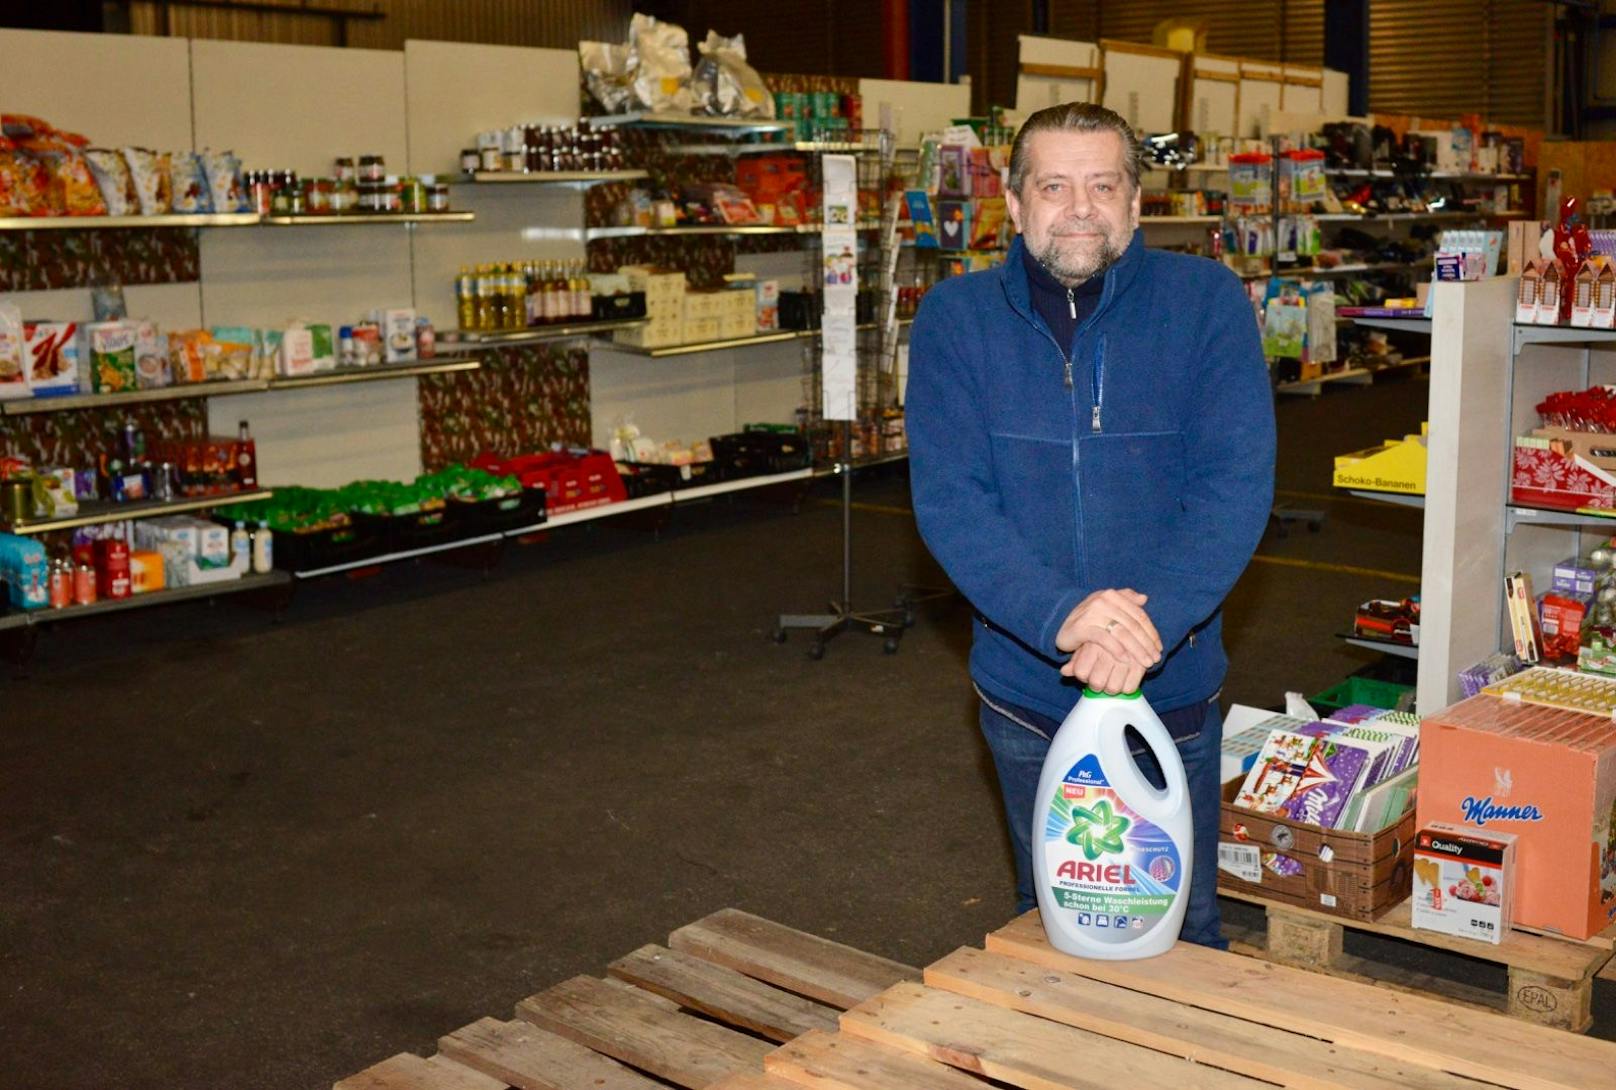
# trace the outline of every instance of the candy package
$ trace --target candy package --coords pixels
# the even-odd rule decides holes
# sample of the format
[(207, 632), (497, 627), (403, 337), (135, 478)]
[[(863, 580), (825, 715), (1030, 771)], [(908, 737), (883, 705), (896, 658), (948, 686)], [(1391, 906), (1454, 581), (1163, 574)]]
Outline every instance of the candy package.
[(217, 326), (211, 329), (211, 343), (205, 352), (207, 379), (242, 380), (253, 377), (256, 368), (257, 346), (256, 332), (250, 328)]
[(704, 113), (727, 116), (769, 118), (774, 117), (774, 100), (766, 85), (755, 69), (747, 63), (744, 37), (738, 34), (732, 38), (725, 38), (710, 30), (704, 42), (698, 47), (701, 57), (692, 81), (696, 110)]
[(140, 213), (146, 215), (165, 214), (170, 212), (172, 204), (168, 154), (160, 154), (146, 149), (127, 147), (121, 149), (133, 180), (139, 206)]
[(246, 211), (246, 200), (242, 184), (239, 159), (230, 151), (217, 153), (203, 151), (199, 156), (206, 178), (211, 208), (216, 213)]
[(89, 148), (84, 151), (83, 155), (99, 190), (109, 215), (120, 216), (139, 214), (140, 208), (129, 169), (124, 157), (115, 149)]
[(630, 32), (631, 50), (637, 63), (633, 74), (633, 91), (638, 104), (648, 110), (689, 113), (693, 103), (690, 82), (692, 74), (687, 33), (684, 28), (642, 13), (636, 13), (631, 17)]
[(43, 163), (8, 139), (0, 136), (0, 216), (39, 216), (51, 214), (49, 176)]
[(0, 399), (28, 396), (29, 392), (25, 362), (25, 348), (22, 318), (19, 309), (13, 304), (0, 302)]
[(212, 210), (209, 184), (198, 156), (188, 152), (175, 152), (168, 155), (171, 199), (171, 210), (176, 213), (185, 214), (206, 213)]
[(631, 107), (634, 93), (633, 84), (638, 59), (629, 45), (594, 41), (581, 41), (578, 46), (580, 66), (584, 74), (586, 89), (608, 114), (623, 113)]
[(45, 168), (48, 174), (50, 195), (49, 202), (53, 212), (73, 216), (105, 216), (108, 210), (92, 173), (80, 150), (68, 144), (42, 143), (31, 151)]

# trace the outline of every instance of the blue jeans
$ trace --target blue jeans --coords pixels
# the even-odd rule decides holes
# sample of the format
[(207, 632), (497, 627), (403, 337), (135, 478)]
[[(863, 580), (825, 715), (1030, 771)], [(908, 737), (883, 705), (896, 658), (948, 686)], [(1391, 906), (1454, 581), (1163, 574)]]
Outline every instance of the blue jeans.
[[(1217, 850), (1221, 796), (1219, 773), (1222, 726), (1221, 711), (1215, 703), (1208, 709), (1201, 733), (1177, 742), (1188, 781), (1194, 839), (1190, 897), (1180, 933), (1181, 940), (1225, 950), (1229, 944), (1222, 936), (1217, 895)], [(1019, 708), (1013, 712), (1048, 735), (1033, 732), (983, 702), (979, 721), (995, 762), (1015, 856), (1018, 914), (1037, 907), (1032, 869), (1030, 840), (1036, 791), (1050, 738), (1059, 724)], [(1141, 771), (1154, 782), (1161, 783), (1160, 765), (1147, 749), (1137, 754)]]

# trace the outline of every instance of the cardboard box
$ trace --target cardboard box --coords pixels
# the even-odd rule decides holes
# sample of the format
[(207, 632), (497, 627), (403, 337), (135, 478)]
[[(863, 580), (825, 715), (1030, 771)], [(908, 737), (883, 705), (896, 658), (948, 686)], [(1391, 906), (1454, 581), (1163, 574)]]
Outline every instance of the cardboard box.
[(651, 348), (668, 346), (682, 343), (682, 326), (680, 321), (654, 318), (643, 325), (614, 331), (614, 339), (617, 343), (635, 347)]
[(648, 307), (660, 300), (681, 300), (688, 287), (684, 273), (676, 270), (663, 270), (648, 266), (636, 266), (621, 267), (618, 272), (628, 279), (630, 290), (645, 292)]
[(65, 395), (90, 390), (92, 386), (82, 363), (83, 358), (79, 325), (69, 322), (29, 322), (24, 324), (24, 347), (28, 386), (35, 396)]
[(1374, 833), (1322, 828), (1272, 813), (1258, 813), (1234, 805), (1242, 783), (1233, 779), (1224, 785), (1218, 851), (1220, 887), (1322, 912), (1363, 920), (1375, 919), (1409, 895), (1416, 815), (1412, 807), (1397, 821)]
[(1413, 863), (1412, 927), (1499, 944), (1512, 926), (1512, 891), (1516, 869), (1516, 837), (1509, 833), (1479, 832), (1447, 823), (1434, 823), (1418, 830)]
[(1579, 556), (1573, 556), (1559, 562), (1554, 566), (1552, 577), (1552, 590), (1574, 595), (1586, 596), (1595, 594), (1598, 573)]
[(1511, 220), (1508, 224), (1507, 275), (1520, 277), (1527, 262), (1539, 258), (1541, 241), (1544, 231), (1543, 222), (1538, 220)]
[(1511, 502), (1524, 505), (1571, 510), (1582, 508), (1616, 509), (1616, 473), (1596, 463), (1608, 460), (1592, 451), (1606, 449), (1598, 444), (1613, 437), (1590, 433), (1572, 433), (1581, 436), (1580, 443), (1565, 444), (1549, 438), (1535, 435), (1517, 438), (1514, 446), (1511, 483)]
[(1584, 939), (1616, 920), (1616, 832), (1612, 822), (1616, 796), (1616, 726), (1610, 718), (1503, 700), (1483, 693), (1427, 717), (1421, 727), (1422, 773), (1417, 805), (1419, 825), (1448, 821), (1472, 832), (1512, 832), (1517, 838), (1517, 876), (1514, 907), (1515, 923)]
[(416, 354), (416, 342), (415, 338), (416, 314), (413, 308), (376, 309), (373, 313), (373, 320), (380, 327), (385, 361), (391, 363), (412, 360)]

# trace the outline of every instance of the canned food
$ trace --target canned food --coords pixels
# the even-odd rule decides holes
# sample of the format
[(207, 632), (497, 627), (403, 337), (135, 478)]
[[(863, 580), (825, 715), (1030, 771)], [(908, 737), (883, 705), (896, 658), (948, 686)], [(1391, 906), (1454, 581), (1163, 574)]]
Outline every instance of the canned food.
[(93, 604), (97, 599), (96, 575), (94, 567), (87, 563), (81, 563), (74, 569), (73, 590), (73, 603), (79, 605), (86, 605)]
[(73, 570), (70, 562), (64, 559), (57, 559), (50, 563), (49, 594), (51, 608), (65, 608), (73, 603)]

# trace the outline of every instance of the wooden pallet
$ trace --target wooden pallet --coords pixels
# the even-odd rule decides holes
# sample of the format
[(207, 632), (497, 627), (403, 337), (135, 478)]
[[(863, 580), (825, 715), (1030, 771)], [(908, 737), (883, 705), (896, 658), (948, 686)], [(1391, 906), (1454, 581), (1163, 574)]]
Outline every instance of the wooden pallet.
[(612, 964), (606, 980), (581, 975), (520, 1002), (515, 1020), (482, 1019), (442, 1038), (431, 1059), (402, 1053), (335, 1084), (337, 1090), (571, 1090), (657, 1090), (668, 1085), (717, 1090), (988, 1090), (995, 1084), (1037, 1090), (1115, 1086), (1138, 1090), (1256, 1090), (1277, 1085), (1315, 1090), (1475, 1090), (1478, 1082), (1523, 1090), (1583, 1090), (1612, 1084), (1616, 1044), (1282, 965), (1184, 944), (1157, 958), (1127, 962), (1076, 960), (1049, 947), (1035, 912), (988, 936), (986, 949), (962, 948), (920, 971), (736, 911), (724, 910), (673, 933), (667, 947), (645, 946)]
[[(1267, 919), (1266, 944), (1238, 943), (1235, 948), (1276, 962), (1387, 987), (1434, 993), (1454, 1001), (1501, 1012), (1529, 1022), (1580, 1032), (1591, 1024), (1592, 981), (1612, 959), (1616, 941), (1616, 927), (1585, 942), (1515, 929), (1496, 945), (1412, 927), (1410, 901), (1403, 901), (1372, 922), (1345, 918), (1258, 897), (1243, 890), (1220, 887), (1219, 894), (1264, 907)], [(1501, 994), (1345, 954), (1344, 929), (1368, 932), (1499, 964), (1507, 969), (1507, 989)]]

